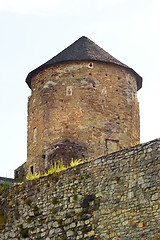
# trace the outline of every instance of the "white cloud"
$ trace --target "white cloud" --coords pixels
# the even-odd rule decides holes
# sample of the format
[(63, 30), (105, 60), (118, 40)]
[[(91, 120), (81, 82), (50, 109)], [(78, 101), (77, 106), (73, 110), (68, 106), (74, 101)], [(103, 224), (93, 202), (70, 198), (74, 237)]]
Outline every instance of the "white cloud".
[(63, 0), (0, 0), (0, 11), (4, 11), (15, 12), (24, 14), (28, 13), (35, 14), (47, 14), (60, 8), (62, 4)]

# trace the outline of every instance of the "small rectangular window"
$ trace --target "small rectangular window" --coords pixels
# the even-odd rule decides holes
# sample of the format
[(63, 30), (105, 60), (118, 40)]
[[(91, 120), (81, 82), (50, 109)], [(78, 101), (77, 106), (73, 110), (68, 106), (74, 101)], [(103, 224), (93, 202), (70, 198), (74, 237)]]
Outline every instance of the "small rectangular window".
[(30, 166), (30, 173), (34, 174), (34, 166), (32, 166), (34, 165)]

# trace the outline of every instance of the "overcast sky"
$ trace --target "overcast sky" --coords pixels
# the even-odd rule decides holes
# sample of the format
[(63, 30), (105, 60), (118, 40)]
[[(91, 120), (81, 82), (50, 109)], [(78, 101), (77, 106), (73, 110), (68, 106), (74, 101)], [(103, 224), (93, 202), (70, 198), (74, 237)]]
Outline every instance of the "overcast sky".
[(26, 161), (27, 151), (27, 103), (30, 90), (26, 84), (25, 79), (28, 73), (54, 56), (71, 44), (81, 36), (86, 36), (119, 60), (135, 70), (139, 75), (143, 77), (143, 87), (138, 93), (138, 97), (140, 104), (141, 128), (141, 143), (160, 137), (160, 113), (159, 109), (160, 97), (159, 63), (160, 49), (160, 0), (71, 0), (0, 0), (0, 85), (1, 89), (0, 100), (0, 125), (1, 129), (0, 134), (0, 176), (7, 177), (13, 177), (15, 169)]

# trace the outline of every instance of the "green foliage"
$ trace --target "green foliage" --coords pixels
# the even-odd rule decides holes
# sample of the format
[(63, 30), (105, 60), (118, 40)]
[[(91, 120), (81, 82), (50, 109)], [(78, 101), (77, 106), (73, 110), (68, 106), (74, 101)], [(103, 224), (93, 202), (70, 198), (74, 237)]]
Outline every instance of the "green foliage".
[(131, 146), (132, 147), (133, 147), (140, 144), (140, 141), (136, 141), (132, 143)]
[(16, 207), (14, 211), (15, 219), (18, 220), (20, 216), (19, 212), (17, 208)]
[(31, 223), (31, 218), (29, 216), (26, 220), (26, 221), (28, 224)]
[(19, 175), (18, 178), (19, 180), (23, 180), (23, 176), (21, 175)]
[(29, 218), (31, 217), (27, 218), (26, 222), (29, 224), (30, 222), (31, 224), (31, 218)]
[(61, 237), (61, 240), (67, 240), (67, 238), (68, 237), (65, 236)]
[(81, 180), (86, 179), (88, 179), (90, 175), (88, 173), (84, 173), (80, 176)]
[(34, 173), (36, 174), (29, 173), (28, 175), (27, 173), (26, 180), (31, 180), (36, 179), (40, 177), (40, 173)]
[(58, 219), (57, 222), (59, 226), (62, 226), (62, 219)]
[(55, 196), (52, 200), (52, 202), (54, 205), (58, 203), (58, 201), (56, 197)]
[(22, 191), (25, 190), (25, 185), (26, 184), (22, 183), (20, 188)]
[(0, 230), (3, 230), (6, 222), (6, 216), (3, 210), (1, 208), (0, 211)]
[(21, 224), (17, 225), (18, 228), (23, 229), (23, 225)]
[(28, 228), (22, 229), (24, 228), (20, 229), (20, 236), (23, 238), (25, 238), (29, 237), (29, 229)]
[(55, 215), (56, 214), (58, 210), (55, 208), (52, 209), (52, 214)]
[(16, 199), (15, 204), (16, 207), (17, 205), (18, 207), (19, 203)]
[(118, 184), (120, 180), (120, 177), (116, 176), (115, 180)]
[(82, 211), (80, 213), (79, 211), (76, 215), (78, 216), (76, 217), (80, 217), (83, 216), (84, 212)]
[(0, 210), (0, 217), (3, 216), (4, 216), (4, 212), (1, 208)]
[(60, 172), (67, 169), (64, 165), (63, 162), (62, 158), (61, 160), (57, 161), (59, 162), (54, 161), (54, 167), (52, 162), (50, 165), (50, 167), (47, 173), (44, 174), (44, 176), (47, 176), (51, 174), (56, 174), (54, 173)]
[(81, 159), (75, 159), (74, 161), (73, 157), (70, 163), (70, 166), (71, 168), (79, 165), (80, 164), (84, 163), (85, 161)]
[(31, 200), (29, 199), (25, 199), (24, 202), (25, 205), (30, 205), (31, 204)]
[(55, 160), (54, 165), (54, 167), (52, 163), (51, 164), (49, 171), (48, 169), (48, 174), (52, 174), (63, 171), (64, 170), (66, 170), (66, 168), (63, 163), (63, 162), (62, 158), (59, 162), (58, 160), (58, 164)]
[(58, 182), (59, 178), (57, 174), (54, 174), (53, 176), (53, 180), (56, 182)]
[(76, 194), (73, 195), (73, 200), (76, 201), (78, 200), (78, 195)]
[(48, 172), (45, 174), (48, 175), (56, 173), (56, 167), (57, 169), (56, 162), (54, 162), (54, 166), (53, 167), (53, 163), (51, 162)]
[[(40, 175), (40, 173), (35, 173), (34, 175), (31, 173), (26, 176), (26, 180), (32, 180), (38, 178), (42, 176), (47, 176), (51, 174), (55, 174), (62, 171), (66, 170), (66, 169), (74, 167), (79, 165), (83, 163), (91, 161), (91, 159), (90, 158), (86, 159), (75, 159), (75, 161), (72, 157), (72, 159), (69, 166), (66, 167), (63, 163), (63, 159), (59, 160), (57, 161), (59, 162), (54, 161), (54, 166), (53, 163), (51, 163), (49, 169), (44, 175)], [(58, 180), (58, 176), (56, 175), (54, 175), (53, 178), (55, 181), (56, 183)]]
[[(59, 162), (58, 160), (57, 168), (56, 168), (56, 172), (60, 172), (67, 169), (64, 165), (63, 162), (62, 158)], [(55, 165), (56, 167), (56, 162), (55, 161)]]
[(13, 223), (14, 221), (12, 217), (9, 221), (9, 223)]
[(35, 204), (32, 208), (34, 212), (38, 211), (38, 206)]
[(0, 186), (0, 191), (4, 191), (3, 190), (11, 187), (12, 186), (14, 185), (7, 182), (5, 182), (1, 185)]
[(11, 193), (9, 193), (8, 196), (9, 199), (12, 200), (12, 196), (13, 197)]
[(70, 166), (69, 167), (71, 168), (79, 165), (83, 163), (88, 162), (92, 160), (91, 158), (85, 159), (75, 159), (74, 161), (73, 157), (70, 163)]
[(39, 192), (40, 192), (40, 187), (38, 186), (36, 186), (36, 191)]
[(69, 138), (68, 139), (67, 137), (63, 139), (64, 144), (66, 142), (71, 142)]
[(16, 187), (14, 191), (16, 195), (19, 194), (20, 190), (16, 185)]

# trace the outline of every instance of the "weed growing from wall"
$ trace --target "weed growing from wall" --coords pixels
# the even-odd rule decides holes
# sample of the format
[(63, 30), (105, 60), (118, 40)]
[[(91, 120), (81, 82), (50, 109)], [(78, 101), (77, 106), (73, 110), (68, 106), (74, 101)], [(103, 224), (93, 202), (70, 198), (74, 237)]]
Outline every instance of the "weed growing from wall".
[(30, 205), (31, 204), (31, 200), (29, 199), (25, 199), (24, 202), (25, 205)]
[(20, 229), (20, 235), (22, 238), (26, 238), (29, 237), (29, 229), (27, 228), (23, 229)]
[(63, 139), (64, 144), (66, 142), (71, 142), (71, 140), (70, 139), (66, 137), (66, 138)]
[(75, 159), (74, 161), (73, 157), (70, 163), (70, 166), (69, 167), (71, 168), (79, 165), (85, 162), (85, 160), (81, 159)]
[(3, 230), (4, 227), (6, 222), (6, 216), (3, 210), (1, 208), (0, 210), (0, 231)]
[(31, 180), (36, 179), (40, 177), (40, 173), (34, 173), (36, 174), (29, 173), (28, 175), (27, 173), (26, 180)]
[(52, 200), (52, 202), (54, 205), (58, 203), (58, 201), (56, 197), (55, 196)]
[(12, 186), (14, 185), (6, 182), (5, 182), (1, 185), (0, 186), (0, 191), (4, 191), (3, 190), (11, 187)]
[(50, 168), (49, 169), (45, 174), (41, 175), (37, 173), (34, 174), (30, 173), (26, 176), (26, 180), (31, 180), (42, 177), (43, 176), (47, 176), (51, 174), (55, 174), (59, 172), (63, 171), (67, 169), (75, 167), (86, 162), (88, 162), (92, 160), (91, 158), (85, 159), (75, 159), (75, 161), (72, 157), (72, 159), (69, 166), (64, 166), (63, 161), (63, 159), (62, 159), (57, 162), (55, 161), (53, 166), (53, 163), (50, 164)]
[(60, 226), (64, 225), (62, 223), (62, 219), (58, 219), (57, 222), (59, 226)]
[(58, 160), (58, 164), (55, 160), (54, 165), (54, 167), (52, 162), (50, 165), (50, 167), (47, 173), (43, 175), (55, 174), (54, 173), (60, 172), (67, 169), (68, 168), (64, 166), (62, 158), (59, 162)]
[(20, 216), (19, 212), (17, 208), (15, 208), (14, 215), (15, 215), (15, 219), (18, 220)]

